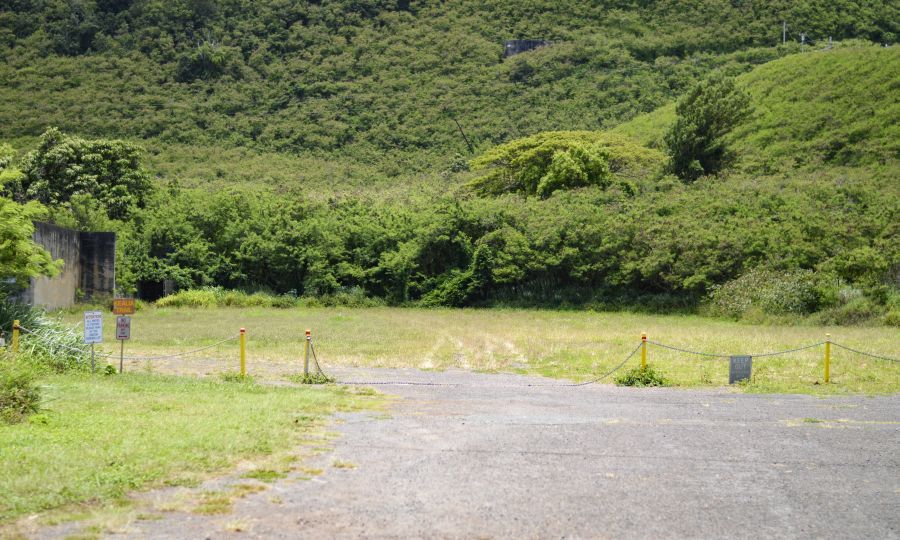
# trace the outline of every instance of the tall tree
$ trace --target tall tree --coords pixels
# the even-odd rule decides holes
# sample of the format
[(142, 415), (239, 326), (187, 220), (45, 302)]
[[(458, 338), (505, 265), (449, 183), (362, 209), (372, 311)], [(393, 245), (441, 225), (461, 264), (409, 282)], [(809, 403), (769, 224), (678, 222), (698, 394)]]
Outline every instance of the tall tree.
[(750, 95), (735, 84), (734, 79), (717, 72), (696, 85), (680, 99), (676, 107), (677, 119), (665, 138), (670, 156), (670, 170), (685, 181), (692, 182), (703, 176), (717, 173), (731, 161), (732, 155), (727, 146), (727, 134), (751, 113)]

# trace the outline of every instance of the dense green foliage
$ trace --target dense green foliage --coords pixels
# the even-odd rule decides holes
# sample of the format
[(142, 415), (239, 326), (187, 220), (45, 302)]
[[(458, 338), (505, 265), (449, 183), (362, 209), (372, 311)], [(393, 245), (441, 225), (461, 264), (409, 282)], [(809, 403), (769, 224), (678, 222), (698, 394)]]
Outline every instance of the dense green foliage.
[[(33, 241), (32, 236), (34, 229), (33, 221), (46, 216), (46, 211), (39, 203), (31, 202), (21, 205), (0, 196), (0, 278), (11, 278), (20, 285), (26, 284), (30, 278), (44, 275), (51, 276), (57, 274), (61, 266), (59, 262), (53, 261), (49, 253)], [(0, 302), (4, 296), (4, 292), (0, 288)]]
[[(679, 0), (660, 2), (451, 2), (338, 1), (321, 4), (241, 1), (112, 3), (85, 1), (20, 3), (0, 16), (0, 47), (7, 47), (0, 69), (0, 137), (44, 157), (37, 136), (52, 125), (81, 136), (141, 140), (157, 190), (128, 189), (127, 213), (80, 192), (50, 210), (55, 222), (119, 232), (118, 283), (126, 290), (170, 278), (182, 289), (208, 286), (271, 291), (276, 298), (337, 297), (430, 305), (514, 304), (693, 307), (708, 300), (710, 291), (757, 269), (816, 276), (814, 295), (801, 311), (844, 309), (836, 291), (851, 288), (884, 314), (897, 294), (897, 155), (896, 48), (839, 45), (828, 51), (781, 42), (781, 20), (821, 42), (827, 35), (893, 42), (899, 8), (888, 2), (702, 2)], [(717, 77), (733, 77), (751, 96), (753, 115), (729, 114), (739, 120), (731, 133), (696, 122), (716, 118), (716, 110), (700, 106), (685, 142), (704, 173), (719, 171), (688, 186), (663, 173), (663, 137), (677, 119), (673, 101), (714, 71)], [(503, 39), (530, 36), (554, 40), (550, 46), (503, 60)], [(71, 139), (122, 155), (137, 179), (144, 178), (130, 142)], [(96, 173), (65, 168), (60, 186), (73, 185)], [(734, 168), (721, 170), (725, 146), (734, 149)], [(33, 157), (19, 163), (27, 177)]]
[[(898, 7), (885, 0), (822, 2), (816, 0), (742, 1), (667, 0), (663, 2), (510, 0), (464, 1), (335, 0), (326, 3), (240, 0), (31, 1), (13, 0), (0, 16), (0, 136), (28, 150), (49, 125), (84, 136), (146, 140), (157, 172), (193, 182), (244, 178), (244, 160), (226, 150), (234, 148), (314, 159), (335, 155), (354, 158), (335, 175), (326, 163), (299, 172), (268, 167), (251, 178), (254, 183), (284, 180), (306, 186), (311, 178), (352, 185), (392, 184), (392, 178), (442, 169), (468, 148), (455, 123), (459, 122), (476, 151), (545, 130), (596, 130), (651, 110), (680, 95), (701, 75), (721, 66), (736, 74), (797, 48), (771, 49), (781, 41), (781, 21), (788, 20), (794, 44), (800, 31), (818, 40), (856, 38), (893, 42), (898, 34)], [(554, 40), (554, 46), (503, 60), (503, 40), (528, 37)], [(201, 168), (190, 162), (215, 147), (216, 166)], [(178, 172), (189, 167), (188, 179)]]
[(139, 167), (139, 148), (121, 141), (93, 140), (89, 141), (64, 135), (54, 128), (46, 131), (41, 137), (38, 148), (25, 156), (21, 164), (22, 174), (0, 185), (0, 189), (12, 198), (21, 202), (33, 200), (52, 207), (68, 206), (72, 198), (78, 196), (99, 203), (111, 219), (122, 219), (142, 206), (152, 187), (148, 175)]
[(472, 161), (473, 170), (488, 169), (487, 173), (475, 179), (470, 185), (482, 194), (522, 193), (546, 198), (556, 190), (590, 186), (609, 187), (615, 179), (622, 185), (631, 185), (627, 182), (656, 174), (662, 159), (658, 152), (648, 149), (625, 137), (598, 132), (546, 132), (518, 140), (494, 148)]
[(725, 136), (750, 114), (750, 96), (735, 84), (734, 80), (718, 72), (697, 84), (680, 99), (676, 107), (677, 118), (665, 139), (670, 155), (670, 169), (674, 174), (687, 181), (694, 181), (702, 176), (716, 174), (731, 162), (733, 155), (726, 145)]

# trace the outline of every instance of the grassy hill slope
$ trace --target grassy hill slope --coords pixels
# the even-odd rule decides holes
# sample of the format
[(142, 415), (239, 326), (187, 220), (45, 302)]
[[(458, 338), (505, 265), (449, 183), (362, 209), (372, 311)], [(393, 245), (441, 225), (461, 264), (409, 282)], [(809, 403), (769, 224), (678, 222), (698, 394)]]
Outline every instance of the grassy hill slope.
[[(735, 130), (731, 139), (740, 159), (736, 165), (739, 170), (762, 174), (800, 169), (824, 169), (832, 167), (865, 167), (873, 171), (890, 164), (895, 167), (900, 154), (900, 84), (896, 75), (900, 72), (900, 47), (855, 46), (792, 56), (769, 62), (737, 78), (752, 96), (754, 113)], [(675, 119), (674, 105), (669, 105), (616, 127), (613, 131), (630, 135), (653, 147), (661, 147), (663, 136)]]
[[(94, 19), (96, 30), (77, 45), (54, 25), (68, 19), (0, 17), (7, 50), (0, 72), (0, 135), (27, 149), (48, 122), (83, 135), (122, 136), (146, 145), (150, 169), (165, 186), (126, 222), (106, 221), (103, 209), (85, 207), (92, 226), (119, 230), (122, 287), (172, 278), (182, 288), (210, 285), (358, 301), (364, 296), (396, 304), (453, 305), (531, 304), (694, 308), (708, 304), (730, 316), (761, 309), (764, 313), (796, 318), (817, 311), (834, 323), (881, 316), (900, 323), (900, 268), (897, 137), (897, 49), (856, 46), (822, 52), (799, 46), (746, 48), (777, 40), (786, 4), (767, 2), (622, 2), (581, 10), (584, 2), (349, 2), (318, 4), (145, 2)], [(732, 134), (739, 159), (734, 170), (687, 185), (650, 167), (622, 168), (603, 131), (653, 108), (615, 130), (654, 145), (674, 115), (670, 103), (697, 78), (716, 68), (738, 75), (753, 97), (756, 112)], [(809, 14), (807, 23), (848, 35), (862, 31), (890, 39), (894, 5), (859, 1), (860, 13), (839, 2)], [(503, 37), (552, 37), (554, 45), (504, 60), (500, 55)], [(488, 197), (467, 188), (475, 177), (511, 165)], [(517, 190), (516, 166), (549, 189), (530, 197)], [(507, 152), (533, 147), (536, 161), (508, 162)], [(487, 154), (489, 171), (468, 171), (468, 157)], [(557, 155), (556, 136), (584, 143)], [(629, 141), (627, 155), (653, 155), (656, 166), (665, 158), (657, 151), (637, 151)], [(586, 173), (608, 166), (606, 179), (591, 182)], [(53, 216), (78, 220), (76, 213), (61, 205)], [(459, 121), (473, 147), (471, 155), (455, 121)], [(856, 14), (831, 18), (832, 9)]]
[[(9, 2), (0, 17), (0, 137), (26, 150), (48, 125), (90, 137), (118, 137), (140, 142), (148, 149), (156, 174), (189, 185), (239, 183), (334, 187), (353, 192), (374, 185), (378, 191), (397, 183), (433, 185), (432, 194), (445, 188), (436, 172), (448, 168), (459, 156), (471, 155), (457, 121), (477, 154), (499, 143), (545, 130), (604, 129), (673, 100), (700, 75), (720, 66), (738, 73), (797, 48), (773, 48), (781, 39), (781, 20), (789, 21), (792, 41), (801, 31), (817, 39), (855, 37), (892, 41), (897, 33), (898, 8), (891, 2), (878, 1), (821, 3), (809, 1), (750, 2), (667, 0), (662, 2), (509, 0), (477, 2), (343, 0), (321, 3), (233, 0), (108, 2), (81, 0), (74, 2)], [(503, 40), (528, 37), (553, 40), (555, 45), (503, 60)]]

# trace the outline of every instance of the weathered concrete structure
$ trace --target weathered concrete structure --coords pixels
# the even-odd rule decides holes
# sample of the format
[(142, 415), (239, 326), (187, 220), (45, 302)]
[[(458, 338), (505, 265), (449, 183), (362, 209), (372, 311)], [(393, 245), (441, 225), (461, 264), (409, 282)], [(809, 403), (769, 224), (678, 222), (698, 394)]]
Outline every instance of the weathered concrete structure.
[(540, 47), (550, 45), (551, 41), (530, 39), (523, 40), (508, 40), (505, 42), (504, 53), (504, 58), (525, 52), (533, 50)]
[(33, 305), (39, 305), (50, 309), (67, 307), (73, 304), (78, 296), (88, 299), (104, 294), (112, 295), (115, 290), (115, 232), (81, 232), (46, 223), (35, 222), (34, 241), (49, 251), (53, 259), (61, 259), (65, 262), (62, 272), (54, 278), (33, 278), (29, 287), (19, 295), (20, 300)]

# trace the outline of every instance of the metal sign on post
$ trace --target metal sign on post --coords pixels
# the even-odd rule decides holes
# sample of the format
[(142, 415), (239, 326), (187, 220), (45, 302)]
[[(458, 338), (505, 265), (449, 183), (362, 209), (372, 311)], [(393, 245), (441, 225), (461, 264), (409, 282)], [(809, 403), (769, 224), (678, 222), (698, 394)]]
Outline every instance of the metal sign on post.
[(738, 381), (751, 379), (752, 369), (752, 356), (730, 356), (729, 375), (729, 384), (733, 384)]
[(120, 365), (119, 374), (123, 373), (124, 363), (124, 341), (130, 339), (131, 321), (130, 317), (126, 315), (122, 316), (117, 316), (116, 321), (116, 339), (120, 341)]
[(115, 298), (113, 301), (113, 313), (117, 315), (130, 315), (135, 313), (135, 299), (131, 298)]
[(130, 316), (116, 316), (116, 340), (126, 340), (130, 339), (131, 321)]
[(84, 313), (84, 322), (83, 326), (84, 330), (84, 343), (88, 344), (101, 343), (102, 341), (102, 312), (98, 311), (88, 311)]
[(91, 367), (93, 373), (95, 370), (95, 358), (94, 343), (102, 343), (102, 312), (98, 311), (88, 311), (84, 313), (84, 321), (83, 325), (84, 333), (84, 343), (91, 344)]

